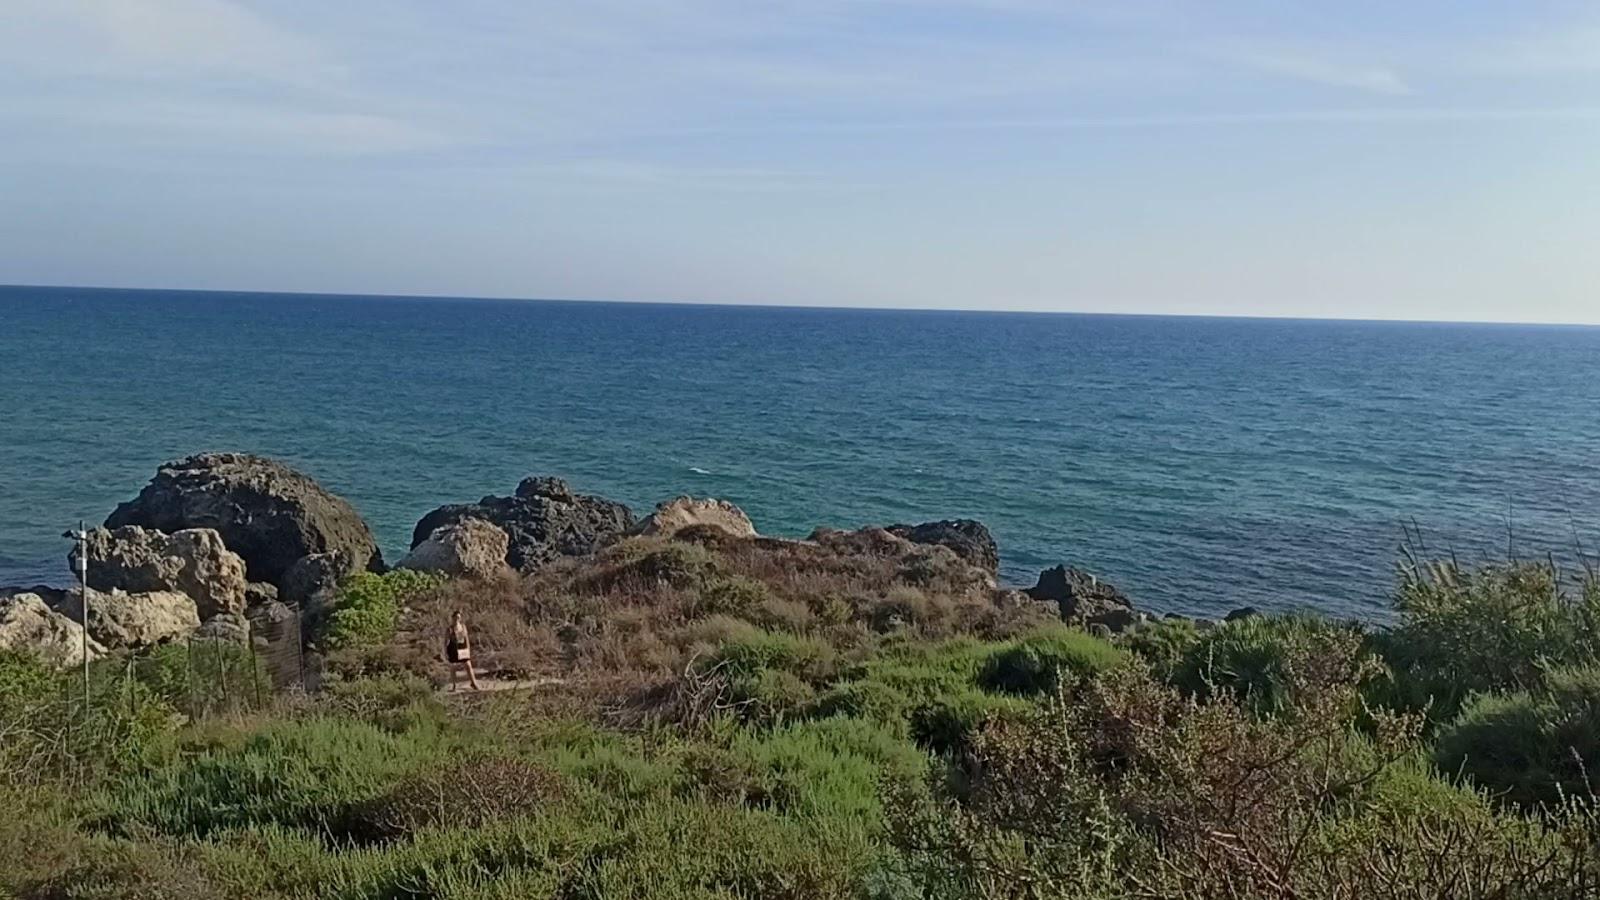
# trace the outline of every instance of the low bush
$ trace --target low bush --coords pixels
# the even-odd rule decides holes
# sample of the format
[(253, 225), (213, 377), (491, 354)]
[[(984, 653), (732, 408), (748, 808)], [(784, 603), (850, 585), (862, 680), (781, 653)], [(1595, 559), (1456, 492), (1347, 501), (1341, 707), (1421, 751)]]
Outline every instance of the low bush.
[(1451, 721), (1469, 696), (1488, 692), (1537, 691), (1544, 684), (1544, 673), (1552, 668), (1600, 664), (1600, 582), (1591, 574), (1574, 587), (1552, 563), (1512, 562), (1465, 570), (1450, 562), (1422, 564), (1407, 560), (1394, 601), (1400, 622), (1373, 643), (1394, 671), (1397, 683), (1391, 701), (1415, 709), (1428, 709), (1435, 722)]
[(402, 609), (409, 598), (439, 586), (441, 579), (438, 575), (406, 569), (395, 569), (381, 575), (369, 572), (356, 573), (344, 581), (324, 627), (322, 638), (330, 649), (343, 649), (384, 644), (393, 639)]
[(832, 674), (836, 657), (835, 651), (825, 642), (810, 637), (756, 629), (724, 641), (704, 664), (704, 669), (717, 669), (733, 680), (757, 677), (762, 670), (775, 670), (789, 673), (808, 682), (819, 682)]
[(1126, 661), (1126, 653), (1110, 643), (1080, 630), (1058, 626), (1030, 633), (988, 656), (978, 679), (980, 685), (989, 690), (1027, 696), (1055, 692), (1063, 676), (1069, 681), (1096, 674)]
[(202, 837), (219, 829), (273, 825), (306, 829), (335, 836), (362, 837), (358, 810), (389, 790), (404, 775), (424, 763), (439, 760), (445, 749), (437, 735), (428, 731), (394, 735), (367, 724), (340, 719), (316, 718), (271, 724), (234, 747), (216, 747), (131, 776), (109, 786), (100, 796), (94, 821), (102, 828), (118, 834), (142, 828), (164, 835)]
[(1561, 669), (1547, 674), (1545, 686), (1536, 692), (1520, 691), (1504, 694), (1483, 694), (1469, 700), (1457, 720), (1439, 734), (1434, 758), (1441, 771), (1466, 775), (1475, 785), (1523, 806), (1558, 805), (1572, 797), (1589, 798), (1600, 794), (1600, 668), (1591, 668)]
[(723, 575), (725, 570), (722, 561), (716, 552), (698, 544), (650, 538), (633, 538), (608, 549), (598, 560), (595, 570), (583, 573), (572, 582), (573, 587), (585, 592), (646, 591), (662, 586), (683, 590), (698, 590)]
[[(213, 713), (238, 711), (262, 706), (272, 694), (272, 676), (250, 646), (226, 641), (194, 640), (172, 642), (154, 647), (132, 660), (132, 675), (155, 696), (171, 707), (192, 718), (199, 718)], [(107, 664), (107, 678), (117, 678), (114, 664)]]
[(77, 671), (59, 673), (31, 654), (0, 650), (0, 787), (35, 785), (61, 778), (87, 783), (105, 774), (135, 769), (161, 758), (170, 748), (170, 739), (175, 720), (174, 710), (129, 673), (120, 660), (92, 665), (87, 696)]
[(1171, 681), (1193, 648), (1201, 639), (1202, 633), (1194, 621), (1186, 618), (1164, 618), (1138, 625), (1121, 635), (1119, 641), (1123, 647), (1148, 665), (1157, 678), (1163, 681)]
[(441, 764), (411, 773), (381, 796), (361, 807), (355, 816), (362, 821), (362, 832), (374, 835), (395, 836), (412, 835), (426, 828), (478, 828), (495, 821), (533, 813), (562, 796), (562, 784), (559, 776), (546, 769), (513, 757), (472, 753), (451, 758)]
[(691, 615), (698, 617), (714, 615), (724, 615), (749, 618), (771, 599), (770, 593), (763, 583), (743, 576), (729, 576), (710, 579), (700, 590), (691, 607)]
[(1171, 682), (1190, 696), (1205, 699), (1224, 694), (1237, 698), (1258, 715), (1273, 715), (1294, 705), (1290, 673), (1295, 666), (1342, 652), (1340, 648), (1360, 640), (1357, 630), (1307, 616), (1288, 616), (1256, 616), (1219, 624), (1191, 644), (1171, 675)]

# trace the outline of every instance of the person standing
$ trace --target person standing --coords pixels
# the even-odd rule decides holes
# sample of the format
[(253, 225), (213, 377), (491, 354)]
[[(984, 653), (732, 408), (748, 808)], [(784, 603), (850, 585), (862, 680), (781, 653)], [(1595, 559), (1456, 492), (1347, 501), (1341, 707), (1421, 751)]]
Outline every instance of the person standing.
[(460, 611), (453, 612), (451, 625), (447, 631), (445, 645), (445, 657), (451, 669), (451, 692), (457, 691), (459, 672), (464, 667), (473, 690), (477, 691), (481, 689), (477, 681), (471, 658), (471, 647), (470, 636)]

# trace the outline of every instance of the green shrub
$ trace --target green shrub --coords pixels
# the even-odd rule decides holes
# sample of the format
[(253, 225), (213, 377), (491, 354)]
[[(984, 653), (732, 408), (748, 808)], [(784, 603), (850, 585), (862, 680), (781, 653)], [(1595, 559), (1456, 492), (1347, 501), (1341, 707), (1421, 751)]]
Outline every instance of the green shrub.
[(87, 699), (79, 671), (55, 671), (31, 654), (0, 650), (0, 786), (39, 784), (58, 777), (89, 781), (101, 775), (138, 768), (162, 756), (169, 747), (175, 711), (129, 674), (120, 660), (92, 664)]
[(400, 737), (359, 722), (315, 717), (304, 721), (274, 723), (251, 735), (238, 747), (219, 747), (128, 778), (110, 788), (100, 797), (97, 823), (118, 833), (139, 826), (172, 836), (204, 836), (218, 829), (278, 824), (336, 835), (359, 836), (357, 811), (392, 787), (402, 776), (423, 763), (438, 760), (444, 749), (436, 736), (424, 732)]
[(879, 724), (849, 717), (810, 722), (798, 722), (765, 732), (742, 731), (736, 735), (731, 749), (734, 756), (744, 758), (744, 768), (755, 774), (757, 789), (747, 801), (785, 813), (828, 820), (850, 819), (868, 827), (876, 827), (881, 811), (878, 786), (887, 779), (903, 784), (919, 782), (926, 769), (926, 756)]
[(385, 644), (393, 639), (402, 608), (410, 597), (438, 586), (443, 579), (434, 574), (405, 569), (395, 569), (381, 575), (369, 572), (360, 572), (343, 581), (323, 632), (323, 639), (330, 649), (344, 649)]
[(732, 681), (757, 677), (762, 670), (775, 670), (787, 672), (807, 681), (819, 681), (832, 673), (836, 654), (831, 646), (817, 639), (781, 632), (758, 630), (743, 636), (733, 637), (721, 644), (704, 666), (709, 670), (718, 670)]
[(1028, 704), (1018, 698), (989, 694), (973, 687), (951, 693), (943, 694), (919, 704), (911, 709), (909, 723), (911, 735), (918, 744), (936, 752), (949, 753), (965, 749), (983, 724), (993, 717), (1025, 710)]
[(754, 721), (772, 723), (801, 713), (812, 706), (816, 698), (816, 690), (804, 680), (792, 672), (774, 669), (762, 669), (753, 674), (734, 677), (729, 684), (729, 700), (742, 706), (745, 716)]
[(1170, 681), (1192, 649), (1201, 639), (1202, 633), (1194, 621), (1186, 618), (1165, 618), (1140, 625), (1124, 633), (1119, 640), (1123, 647), (1147, 663), (1160, 680)]
[[(264, 665), (247, 645), (224, 641), (195, 640), (167, 643), (151, 649), (133, 661), (133, 676), (165, 703), (195, 719), (216, 712), (254, 708), (263, 704), (272, 694), (272, 680)], [(108, 666), (108, 675), (115, 672), (114, 666)]]
[(1057, 626), (1030, 634), (993, 653), (986, 661), (977, 681), (985, 689), (1020, 695), (1037, 695), (1056, 691), (1061, 674), (1072, 680), (1098, 673), (1125, 662), (1125, 653), (1114, 645), (1080, 630)]
[(1536, 691), (1543, 685), (1545, 671), (1555, 667), (1600, 664), (1600, 583), (1590, 576), (1574, 594), (1554, 567), (1547, 563), (1509, 563), (1464, 570), (1450, 563), (1410, 564), (1405, 568), (1394, 600), (1400, 623), (1373, 643), (1396, 675), (1392, 701), (1413, 709), (1429, 708), (1434, 721), (1450, 721), (1469, 695), (1487, 692)]
[(1469, 700), (1458, 719), (1440, 733), (1434, 757), (1439, 768), (1448, 774), (1462, 773), (1484, 789), (1521, 805), (1558, 804), (1568, 797), (1590, 797), (1600, 792), (1600, 667), (1555, 670), (1546, 677), (1546, 686), (1536, 693), (1521, 691), (1505, 694), (1483, 694)]
[(445, 715), (444, 706), (430, 682), (416, 675), (398, 674), (329, 681), (319, 700), (331, 713), (369, 723), (396, 734), (422, 727), (442, 727)]
[(497, 820), (530, 814), (562, 796), (561, 779), (551, 771), (513, 757), (473, 753), (460, 756), (412, 773), (378, 798), (364, 805), (358, 814), (363, 821), (363, 832), (376, 835), (412, 835), (426, 828), (477, 828)]
[(1239, 699), (1258, 715), (1272, 715), (1288, 707), (1292, 700), (1289, 674), (1294, 663), (1316, 657), (1324, 648), (1353, 633), (1349, 628), (1308, 616), (1255, 616), (1217, 625), (1192, 644), (1172, 674), (1171, 682), (1189, 695), (1205, 699), (1225, 694)]
[(998, 645), (967, 639), (957, 639), (930, 644), (911, 642), (894, 645), (848, 671), (819, 697), (814, 710), (820, 716), (843, 715), (873, 720), (889, 727), (892, 733), (909, 736), (930, 749), (943, 752), (957, 748), (991, 712), (1015, 707), (1019, 701), (985, 693), (976, 683), (984, 662), (994, 654)]

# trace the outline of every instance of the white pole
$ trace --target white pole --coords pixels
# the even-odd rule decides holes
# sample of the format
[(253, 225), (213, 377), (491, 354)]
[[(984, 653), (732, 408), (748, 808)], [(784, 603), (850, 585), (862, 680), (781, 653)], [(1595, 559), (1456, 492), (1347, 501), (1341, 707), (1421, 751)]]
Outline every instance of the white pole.
[(87, 581), (88, 547), (86, 525), (81, 519), (78, 533), (80, 552), (79, 568), (80, 584), (82, 642), (81, 646), (85, 713), (87, 715), (90, 693), (89, 658), (88, 640), (89, 634), (89, 592)]

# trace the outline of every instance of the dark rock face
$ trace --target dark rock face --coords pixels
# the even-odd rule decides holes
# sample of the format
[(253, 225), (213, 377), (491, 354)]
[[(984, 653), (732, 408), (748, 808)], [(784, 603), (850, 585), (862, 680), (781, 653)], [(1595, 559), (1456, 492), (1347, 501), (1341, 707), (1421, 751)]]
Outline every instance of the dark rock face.
[(337, 596), (340, 580), (357, 569), (350, 556), (342, 551), (309, 554), (296, 561), (283, 575), (277, 597), (280, 601), (298, 606), (302, 611), (314, 615), (320, 615), (330, 608)]
[(1057, 603), (1063, 619), (1101, 619), (1107, 626), (1123, 617), (1109, 615), (1121, 610), (1131, 610), (1132, 604), (1129, 598), (1112, 585), (1101, 581), (1094, 575), (1072, 567), (1058, 566), (1041, 572), (1037, 584), (1025, 592), (1033, 598)]
[(981, 523), (973, 520), (959, 519), (924, 523), (913, 525), (898, 524), (889, 526), (884, 530), (918, 544), (935, 544), (950, 548), (964, 561), (987, 571), (992, 575), (998, 575), (999, 567), (998, 547), (989, 530)]
[(243, 453), (208, 453), (165, 464), (136, 498), (120, 505), (105, 521), (108, 528), (135, 525), (171, 532), (192, 528), (213, 528), (221, 534), (227, 548), (245, 559), (250, 580), (280, 584), (286, 571), (298, 560), (313, 553), (345, 552), (357, 568), (382, 571), (382, 556), (367, 525), (348, 502), (326, 491), (311, 478), (275, 460)]
[(1232, 610), (1224, 616), (1224, 622), (1232, 622), (1255, 617), (1261, 614), (1259, 610), (1252, 606), (1244, 606)]
[(453, 504), (439, 507), (425, 515), (414, 528), (412, 549), (426, 541), (434, 530), (473, 517), (497, 525), (508, 536), (506, 563), (525, 574), (559, 556), (586, 555), (619, 538), (636, 524), (634, 514), (626, 505), (598, 497), (574, 493), (566, 482), (558, 478), (524, 478), (511, 497), (486, 496), (474, 504)]
[(278, 588), (272, 584), (264, 582), (250, 582), (246, 585), (245, 594), (245, 604), (247, 610), (263, 606), (277, 601), (279, 594)]

